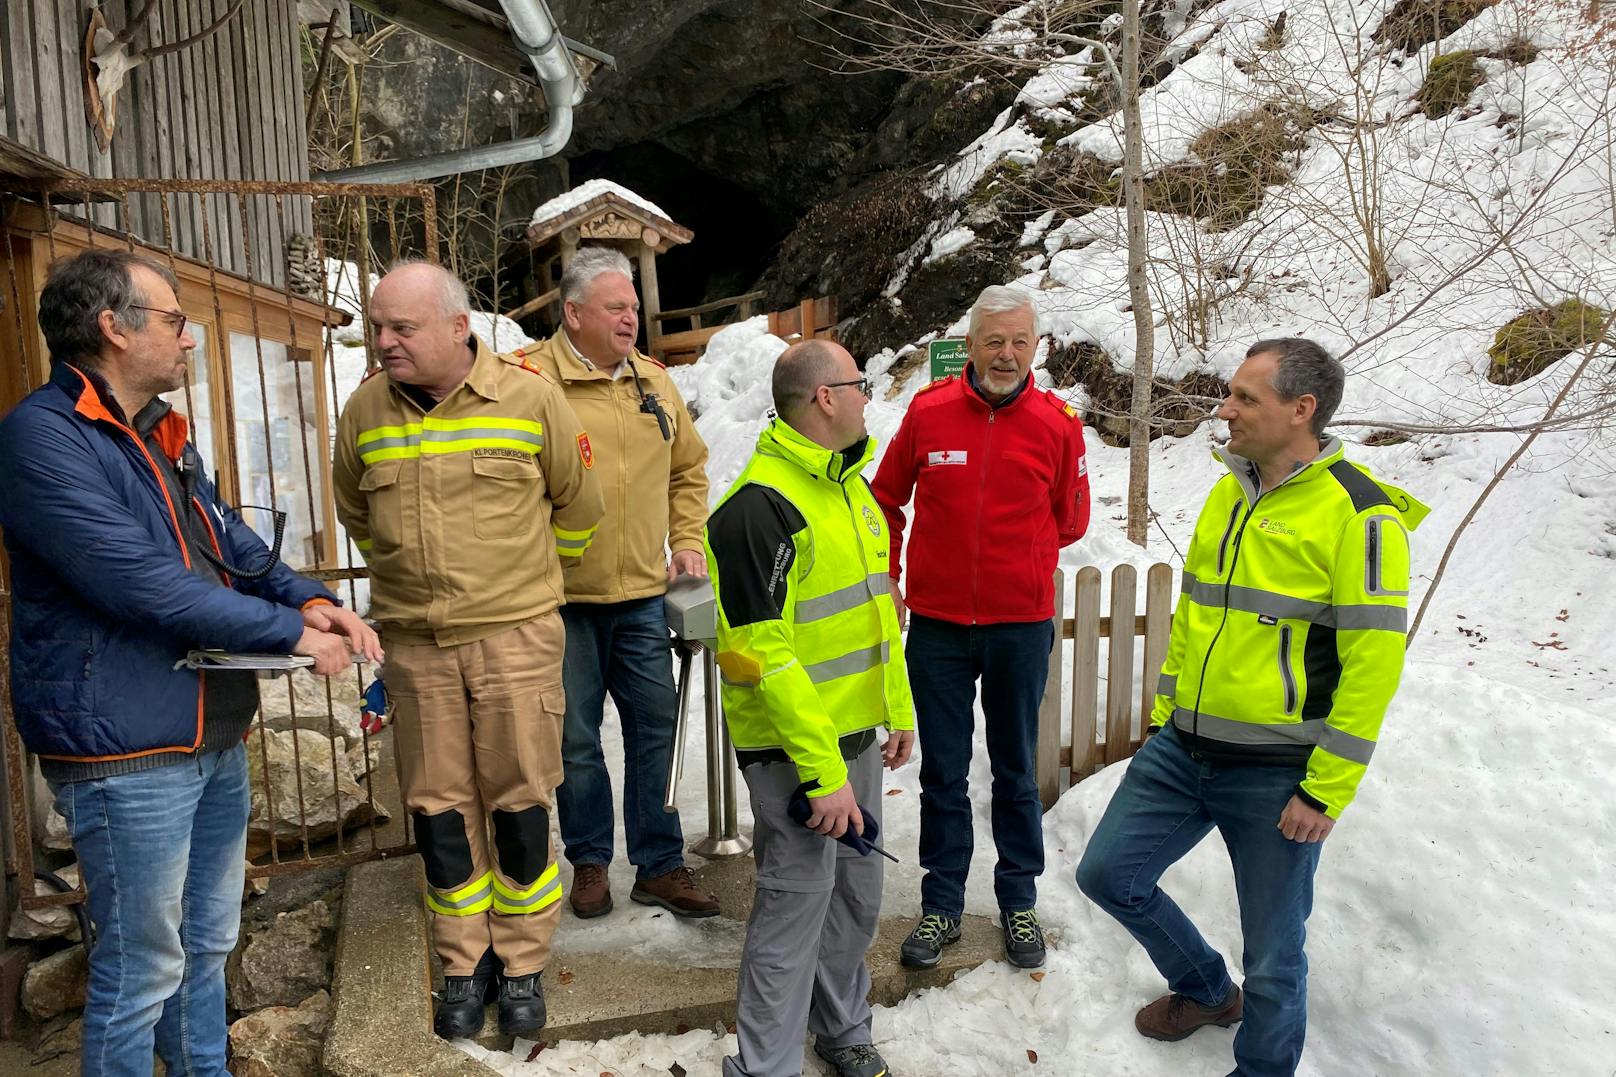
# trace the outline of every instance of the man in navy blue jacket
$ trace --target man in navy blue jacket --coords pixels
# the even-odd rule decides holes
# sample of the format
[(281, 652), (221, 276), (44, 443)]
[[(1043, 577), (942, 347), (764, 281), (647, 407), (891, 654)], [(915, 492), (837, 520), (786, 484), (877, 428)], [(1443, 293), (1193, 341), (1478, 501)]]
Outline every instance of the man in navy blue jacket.
[(173, 274), (158, 262), (120, 251), (91, 249), (54, 267), (41, 295), (39, 321), (52, 357), (51, 378), (0, 421), (0, 517), (13, 580), (12, 699), (21, 739), (39, 761), (72, 837), (98, 938), (91, 954), (83, 1033), (83, 1074), (150, 1076), (154, 1046), (172, 1074), (226, 1074), (225, 962), (237, 939), (250, 799), (243, 737), (259, 703), (252, 672), (201, 673), (175, 665), (196, 648), (306, 654), (326, 676), (347, 667), (354, 651), (379, 660), (377, 635), (322, 586), (275, 562), (253, 530), (219, 500), (180, 416), (159, 395), (182, 386), (191, 348)]

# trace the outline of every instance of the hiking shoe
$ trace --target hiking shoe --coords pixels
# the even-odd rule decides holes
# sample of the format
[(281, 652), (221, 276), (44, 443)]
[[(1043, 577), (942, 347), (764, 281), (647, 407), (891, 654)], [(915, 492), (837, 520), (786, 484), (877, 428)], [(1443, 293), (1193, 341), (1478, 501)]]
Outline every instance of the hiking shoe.
[(530, 1036), (543, 1028), (547, 1018), (545, 1002), (540, 978), (543, 973), (534, 973), (526, 976), (511, 978), (501, 977), (498, 999), (498, 1028), (502, 1034)]
[(914, 968), (930, 968), (939, 962), (942, 946), (959, 941), (961, 932), (959, 920), (933, 913), (925, 913), (901, 946), (901, 962), (904, 966)]
[(1216, 1007), (1205, 1006), (1185, 995), (1174, 993), (1160, 997), (1137, 1012), (1135, 1022), (1137, 1030), (1146, 1037), (1170, 1042), (1184, 1039), (1200, 1028), (1209, 1025), (1227, 1027), (1241, 1020), (1243, 1011), (1243, 993), (1238, 985), (1233, 985), (1225, 1001)]
[(595, 918), (610, 912), (613, 906), (607, 871), (604, 866), (595, 864), (575, 865), (570, 901), (573, 912), (579, 918)]
[(883, 1057), (870, 1045), (854, 1045), (839, 1047), (824, 1047), (816, 1042), (814, 1048), (815, 1054), (832, 1067), (836, 1077), (888, 1077), (889, 1072)]
[(1045, 939), (1034, 908), (1016, 911), (1001, 910), (1001, 924), (1003, 933), (1005, 958), (1012, 964), (1021, 968), (1036, 968), (1044, 965), (1046, 954)]
[(631, 892), (631, 900), (641, 904), (659, 906), (683, 918), (705, 918), (719, 914), (719, 903), (714, 895), (702, 890), (696, 885), (692, 868), (682, 866), (660, 876), (637, 880)]
[(434, 1031), (440, 1037), (446, 1039), (460, 1039), (474, 1037), (483, 1028), (486, 1004), (493, 1001), (499, 991), (496, 960), (493, 950), (488, 949), (471, 976), (446, 976), (443, 989), (438, 995), (439, 1003), (434, 1018)]

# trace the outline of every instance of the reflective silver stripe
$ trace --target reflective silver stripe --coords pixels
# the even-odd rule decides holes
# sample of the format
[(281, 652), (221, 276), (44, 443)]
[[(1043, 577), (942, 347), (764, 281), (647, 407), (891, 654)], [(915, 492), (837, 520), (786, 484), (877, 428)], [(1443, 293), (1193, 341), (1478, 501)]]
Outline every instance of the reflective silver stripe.
[[(1227, 589), (1227, 608), (1257, 615), (1328, 623), (1327, 614), (1331, 607), (1326, 603), (1306, 600), (1256, 588), (1231, 584)], [(1200, 605), (1221, 608), (1225, 606), (1225, 584), (1198, 582), (1185, 588), (1185, 592), (1191, 600)]]
[(1393, 590), (1383, 587), (1382, 565), (1384, 542), (1384, 524), (1389, 524), (1401, 528), (1402, 522), (1390, 516), (1371, 516), (1365, 520), (1365, 593), (1371, 597), (1394, 596), (1407, 596), (1408, 590)]
[(497, 912), (520, 914), (532, 909), (542, 907), (559, 895), (561, 890), (561, 881), (558, 875), (549, 883), (525, 898), (514, 897), (503, 886), (496, 888), (494, 899), (494, 906)]
[(888, 576), (884, 573), (870, 575), (865, 579), (820, 596), (798, 602), (795, 608), (795, 623), (802, 624), (822, 619), (857, 608), (888, 589)]
[(1387, 605), (1353, 605), (1334, 607), (1333, 625), (1340, 630), (1358, 630), (1381, 629), (1406, 634), (1407, 622), (1407, 610), (1403, 607)]
[(491, 878), (472, 893), (457, 900), (450, 900), (448, 894), (454, 892), (429, 888), (432, 901), (439, 907), (446, 910), (459, 910), (488, 899), (493, 893), (493, 883)]
[(555, 540), (558, 551), (565, 555), (572, 551), (571, 556), (581, 556), (591, 544), (593, 536), (590, 537), (576, 540), (566, 539), (556, 536)]
[(821, 683), (872, 669), (886, 662), (889, 657), (889, 642), (884, 640), (880, 644), (856, 650), (832, 659), (804, 666), (805, 671), (812, 683)]
[[(1357, 605), (1335, 606), (1325, 603), (1301, 599), (1252, 587), (1233, 585), (1228, 587), (1227, 609), (1278, 619), (1295, 619), (1344, 630), (1381, 629), (1405, 632), (1407, 620), (1406, 608), (1388, 605)], [(1224, 584), (1198, 582), (1185, 573), (1184, 594), (1192, 601), (1204, 607), (1224, 608)]]
[(1318, 746), (1343, 759), (1363, 765), (1368, 765), (1377, 743), (1349, 733), (1332, 726), (1326, 725), (1318, 741)]
[(418, 443), (418, 438), (411, 436), (381, 438), (358, 444), (362, 454), (369, 454), (381, 449), (396, 448), (410, 446)]
[(1237, 721), (1219, 717), (1202, 712), (1196, 717), (1193, 711), (1183, 708), (1175, 708), (1174, 723), (1184, 731), (1197, 733), (1201, 736), (1229, 743), (1248, 744), (1317, 744), (1326, 723), (1323, 719), (1310, 719), (1295, 723), (1267, 724)]
[(1163, 673), (1159, 678), (1156, 694), (1171, 697), (1176, 695), (1177, 679), (1177, 675), (1170, 675)]

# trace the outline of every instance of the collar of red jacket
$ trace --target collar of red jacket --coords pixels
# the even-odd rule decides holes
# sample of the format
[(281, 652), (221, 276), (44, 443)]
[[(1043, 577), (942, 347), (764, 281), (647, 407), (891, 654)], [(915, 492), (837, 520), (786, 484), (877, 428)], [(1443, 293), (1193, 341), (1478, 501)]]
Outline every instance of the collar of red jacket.
[[(110, 423), (140, 441), (139, 436), (122, 413), (105, 381), (100, 376), (65, 362), (54, 362), (51, 369), (51, 382), (66, 393), (74, 402), (74, 412), (90, 421)], [(171, 407), (152, 429), (152, 436), (167, 458), (174, 463), (178, 461), (188, 438), (188, 421), (182, 413)]]
[(1005, 401), (995, 404), (985, 398), (976, 382), (974, 368), (967, 364), (961, 375), (964, 397), (974, 405), (984, 411), (1008, 411), (1019, 407), (1027, 397), (1031, 395), (1033, 373), (1029, 370), (1018, 387)]

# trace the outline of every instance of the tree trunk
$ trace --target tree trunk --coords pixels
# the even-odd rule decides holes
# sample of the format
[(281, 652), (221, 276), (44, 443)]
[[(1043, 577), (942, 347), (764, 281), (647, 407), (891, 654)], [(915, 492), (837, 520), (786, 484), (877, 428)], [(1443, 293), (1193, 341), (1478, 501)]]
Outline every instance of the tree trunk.
[(1126, 537), (1137, 545), (1145, 546), (1149, 516), (1149, 424), (1154, 345), (1153, 315), (1146, 273), (1147, 256), (1143, 191), (1142, 128), (1139, 105), (1140, 55), (1140, 0), (1123, 0), (1121, 87), (1124, 134), (1123, 182), (1128, 253), (1128, 286), (1135, 327), (1135, 351), (1129, 429), (1130, 454)]

